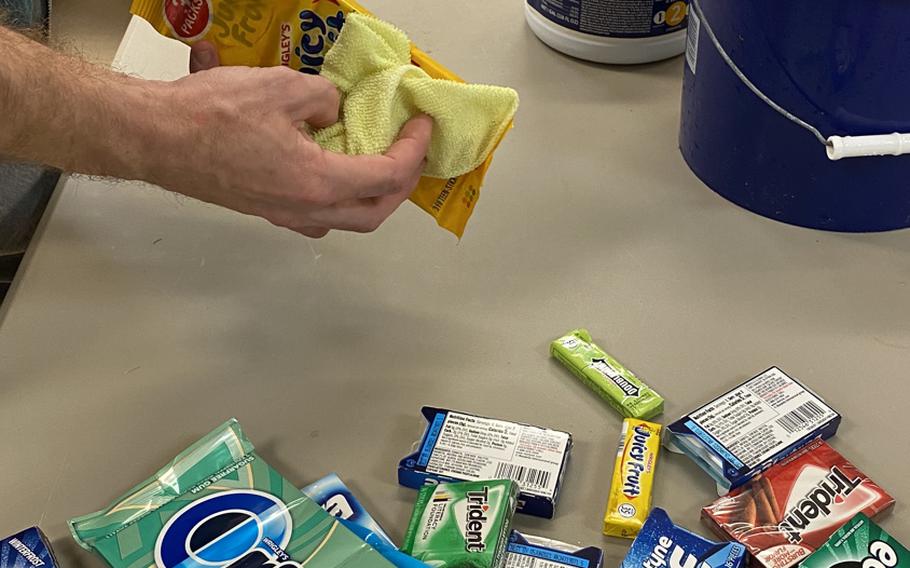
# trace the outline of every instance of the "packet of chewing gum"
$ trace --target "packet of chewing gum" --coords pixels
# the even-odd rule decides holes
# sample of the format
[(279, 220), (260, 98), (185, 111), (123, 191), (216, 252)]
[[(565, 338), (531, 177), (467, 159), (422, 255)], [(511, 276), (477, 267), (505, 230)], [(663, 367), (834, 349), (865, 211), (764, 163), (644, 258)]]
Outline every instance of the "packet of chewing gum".
[(378, 523), (367, 511), (336, 473), (331, 473), (307, 486), (300, 489), (304, 494), (322, 507), (331, 515), (359, 526), (390, 546), (395, 546), (391, 539)]
[(825, 543), (834, 532), (860, 512), (872, 517), (891, 508), (896, 500), (848, 460), (821, 439), (772, 467), (763, 474), (704, 508), (702, 514), (704, 520), (717, 534), (744, 544), (755, 559), (755, 565), (767, 568), (792, 568), (804, 561)]
[(230, 420), (188, 448), (152, 477), (141, 483), (103, 510), (68, 521), (71, 531), (78, 544), (101, 555), (111, 568), (298, 568), (304, 566), (326, 568), (394, 568), (392, 564), (273, 469), (257, 454), (236, 420)]
[(815, 393), (777, 367), (772, 367), (665, 427), (664, 438), (666, 450), (687, 455), (717, 482), (718, 495), (722, 495), (747, 483), (761, 473), (819, 438), (827, 439), (835, 435), (842, 417)]
[[(222, 65), (263, 67), (283, 65), (309, 74), (319, 74), (324, 60), (324, 56), (335, 43), (350, 12), (371, 14), (355, 0), (248, 0), (240, 3), (235, 0), (132, 0), (131, 12), (149, 22), (161, 34), (189, 44), (202, 40), (210, 41), (217, 47)], [(461, 238), (478, 199), (483, 181), (493, 159), (494, 149), (483, 163), (471, 172), (451, 179), (422, 177), (410, 200), (434, 218), (439, 226)], [(412, 44), (411, 61), (433, 78), (465, 82)]]
[(654, 508), (645, 524), (619, 568), (746, 568), (749, 553), (741, 543), (714, 543), (682, 527), (675, 525), (666, 512), (659, 508)]
[(0, 541), (0, 568), (56, 568), (58, 565), (48, 540), (39, 527), (32, 527)]
[(800, 568), (897, 568), (910, 566), (910, 551), (863, 513), (859, 513), (845, 525), (832, 535), (830, 539), (807, 559), (800, 563)]
[(556, 340), (551, 343), (551, 355), (558, 360), (624, 417), (648, 420), (663, 413), (664, 400), (658, 393), (646, 385), (636, 376), (594, 343), (589, 332), (584, 329), (577, 329)]
[(429, 483), (435, 483), (508, 478), (518, 482), (520, 490), (517, 512), (547, 518), (553, 517), (572, 446), (572, 435), (566, 432), (427, 406), (421, 409), (427, 425), (421, 440), (411, 453), (399, 462), (398, 477), (400, 485), (417, 489)]
[(424, 486), (420, 490), (404, 541), (403, 552), (436, 568), (504, 568), (512, 521), (517, 505), (518, 485), (510, 480), (489, 480), (487, 481), (451, 483)]
[(328, 475), (306, 487), (302, 488), (302, 492), (333, 516), (338, 518), (340, 523), (365, 542), (371, 546), (387, 560), (398, 568), (429, 568), (427, 565), (399, 551), (398, 549), (376, 521), (364, 508), (359, 501), (335, 473)]
[(624, 420), (614, 469), (609, 500), (604, 518), (603, 535), (635, 539), (650, 513), (655, 468), (660, 448), (661, 425), (628, 418)]

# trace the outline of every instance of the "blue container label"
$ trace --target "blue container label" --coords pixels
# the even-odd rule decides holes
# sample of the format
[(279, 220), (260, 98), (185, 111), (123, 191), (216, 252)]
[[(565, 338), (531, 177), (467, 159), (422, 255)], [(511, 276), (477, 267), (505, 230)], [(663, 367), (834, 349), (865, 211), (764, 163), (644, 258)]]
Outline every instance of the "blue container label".
[(582, 33), (606, 37), (631, 38), (641, 38), (657, 36), (677, 31), (686, 27), (688, 8), (687, 0), (527, 0), (528, 4), (544, 17), (565, 28)]

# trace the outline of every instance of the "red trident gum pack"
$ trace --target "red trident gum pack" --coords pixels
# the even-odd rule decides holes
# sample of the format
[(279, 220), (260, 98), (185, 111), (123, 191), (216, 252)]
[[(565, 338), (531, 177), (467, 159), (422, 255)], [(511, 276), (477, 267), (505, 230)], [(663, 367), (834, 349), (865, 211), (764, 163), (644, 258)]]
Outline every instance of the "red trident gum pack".
[(767, 568), (788, 568), (796, 565), (822, 546), (832, 534), (859, 512), (872, 517), (890, 508), (895, 502), (891, 496), (825, 442), (817, 440), (800, 452), (769, 469), (766, 473), (718, 500), (703, 510), (703, 518), (720, 536), (742, 542), (754, 556), (758, 565)]

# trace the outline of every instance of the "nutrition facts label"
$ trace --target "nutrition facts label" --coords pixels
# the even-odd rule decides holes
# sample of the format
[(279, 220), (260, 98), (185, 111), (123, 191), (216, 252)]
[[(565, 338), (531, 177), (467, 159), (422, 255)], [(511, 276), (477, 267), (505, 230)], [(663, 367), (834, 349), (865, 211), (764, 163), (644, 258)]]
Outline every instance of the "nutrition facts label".
[(777, 368), (772, 368), (691, 414), (690, 418), (699, 428), (722, 444), (742, 465), (751, 468), (770, 458), (793, 443), (817, 430), (836, 417), (836, 413), (819, 398)]
[(452, 412), (448, 412), (441, 424), (431, 426), (421, 454), (421, 461), (426, 460), (426, 472), (468, 480), (511, 479), (517, 482), (523, 492), (550, 498), (554, 496), (561, 468), (567, 452), (570, 439), (567, 433), (514, 423)]

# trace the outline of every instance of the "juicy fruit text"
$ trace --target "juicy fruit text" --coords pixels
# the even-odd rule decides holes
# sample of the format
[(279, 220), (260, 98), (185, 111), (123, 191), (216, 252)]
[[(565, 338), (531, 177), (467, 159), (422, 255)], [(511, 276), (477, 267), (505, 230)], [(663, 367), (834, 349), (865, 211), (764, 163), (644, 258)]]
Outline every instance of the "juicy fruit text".
[(345, 18), (344, 12), (338, 11), (334, 16), (330, 16), (324, 19), (313, 10), (304, 10), (299, 13), (299, 26), (302, 33), (299, 44), (295, 47), (294, 52), (301, 64), (298, 71), (310, 74), (318, 74), (324, 61), (324, 55), (327, 51), (327, 46), (334, 44), (344, 24)]
[(628, 497), (633, 498), (638, 497), (641, 493), (641, 474), (648, 470), (649, 463), (648, 440), (652, 437), (652, 432), (646, 426), (640, 425), (635, 427), (632, 437), (624, 474), (623, 493)]

